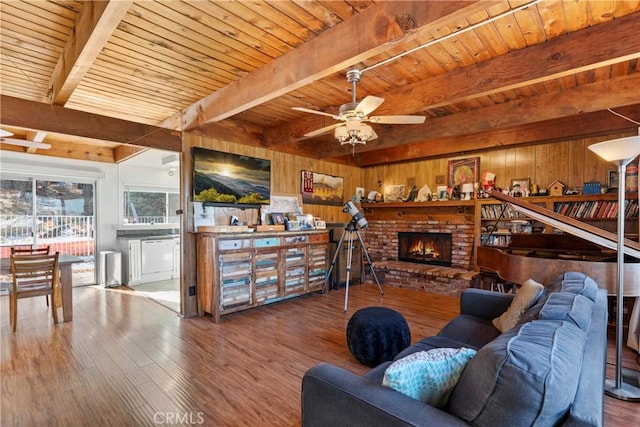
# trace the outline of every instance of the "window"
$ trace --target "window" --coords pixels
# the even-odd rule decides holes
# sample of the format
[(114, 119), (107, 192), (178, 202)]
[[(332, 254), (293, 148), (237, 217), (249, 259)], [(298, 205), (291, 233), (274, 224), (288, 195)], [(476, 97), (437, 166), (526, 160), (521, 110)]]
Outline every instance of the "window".
[(123, 204), (124, 209), (123, 216), (123, 222), (125, 225), (140, 224), (147, 224), (149, 225), (179, 223), (179, 219), (175, 211), (179, 209), (179, 192), (173, 190), (151, 189), (125, 187), (123, 194), (124, 199)]

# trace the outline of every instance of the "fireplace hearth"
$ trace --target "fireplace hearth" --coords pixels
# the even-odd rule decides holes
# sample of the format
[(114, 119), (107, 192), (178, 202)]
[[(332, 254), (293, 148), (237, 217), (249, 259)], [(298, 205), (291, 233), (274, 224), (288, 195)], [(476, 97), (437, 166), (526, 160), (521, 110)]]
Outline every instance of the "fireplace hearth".
[(452, 237), (451, 233), (406, 232), (398, 232), (398, 260), (425, 264), (429, 264), (443, 266), (451, 266), (452, 256)]

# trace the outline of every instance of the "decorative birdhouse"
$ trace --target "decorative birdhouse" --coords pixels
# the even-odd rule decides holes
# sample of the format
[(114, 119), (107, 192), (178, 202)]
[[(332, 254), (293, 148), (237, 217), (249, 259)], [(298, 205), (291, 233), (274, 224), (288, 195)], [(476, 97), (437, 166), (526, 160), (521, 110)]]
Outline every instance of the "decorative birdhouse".
[(547, 187), (548, 193), (551, 196), (562, 196), (566, 185), (559, 181), (560, 180), (555, 180)]

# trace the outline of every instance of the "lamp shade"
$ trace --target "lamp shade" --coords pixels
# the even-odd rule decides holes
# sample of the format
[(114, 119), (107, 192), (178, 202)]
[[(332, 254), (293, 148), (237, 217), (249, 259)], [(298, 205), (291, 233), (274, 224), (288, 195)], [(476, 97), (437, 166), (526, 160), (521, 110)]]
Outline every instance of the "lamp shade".
[(474, 187), (473, 183), (464, 183), (463, 185), (462, 183), (461, 192), (464, 193), (470, 193), (474, 192)]
[(606, 141), (590, 145), (588, 148), (603, 159), (611, 162), (623, 160), (631, 160), (640, 155), (640, 136), (634, 136)]

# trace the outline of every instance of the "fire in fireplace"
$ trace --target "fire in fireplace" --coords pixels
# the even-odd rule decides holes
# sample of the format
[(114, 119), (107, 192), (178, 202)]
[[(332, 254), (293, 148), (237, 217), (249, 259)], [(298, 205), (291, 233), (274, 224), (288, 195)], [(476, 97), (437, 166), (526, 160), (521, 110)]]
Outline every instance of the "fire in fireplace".
[(451, 266), (452, 252), (452, 235), (448, 233), (407, 232), (398, 232), (398, 260), (420, 263), (447, 266)]

